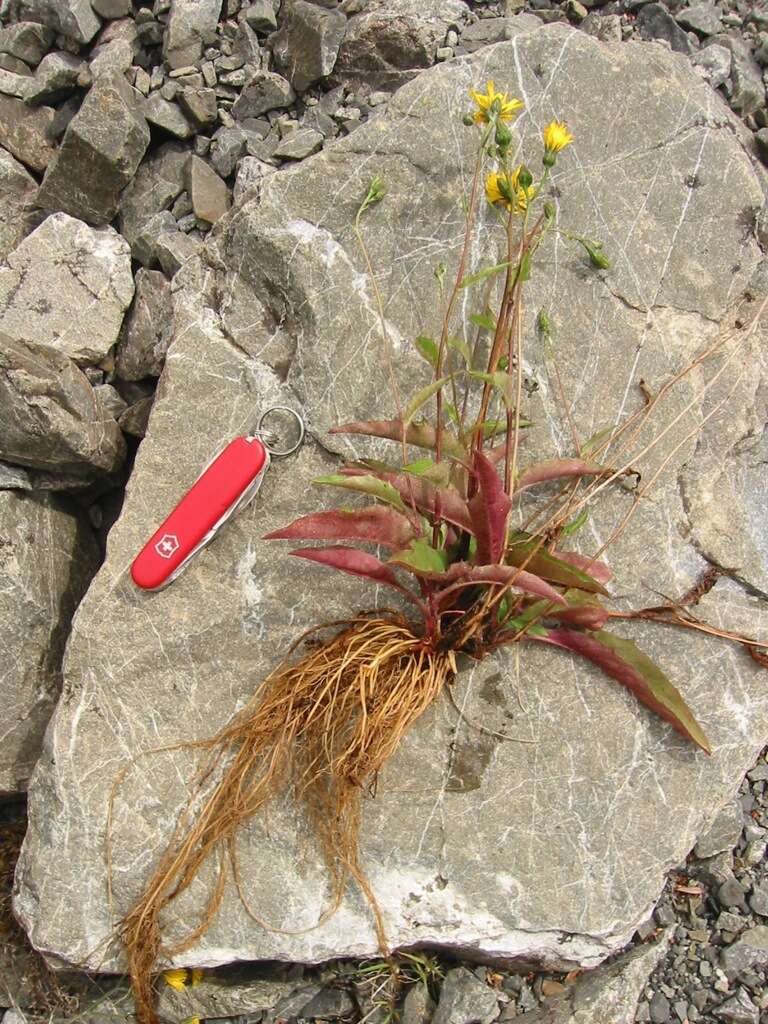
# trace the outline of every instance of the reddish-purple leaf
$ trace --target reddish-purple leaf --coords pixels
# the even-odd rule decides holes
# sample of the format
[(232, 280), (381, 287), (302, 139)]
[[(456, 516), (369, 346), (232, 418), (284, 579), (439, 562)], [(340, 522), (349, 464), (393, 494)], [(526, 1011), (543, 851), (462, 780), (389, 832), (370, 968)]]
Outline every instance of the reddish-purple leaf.
[(562, 559), (547, 550), (539, 540), (522, 531), (510, 534), (505, 557), (507, 562), (513, 565), (523, 566), (538, 576), (566, 587), (601, 593), (607, 596), (607, 592), (598, 579), (584, 572), (568, 560)]
[(575, 589), (569, 589), (564, 596), (568, 607), (548, 610), (547, 615), (570, 625), (579, 627), (594, 631), (601, 630), (609, 618), (609, 613), (600, 603), (599, 599), (593, 594)]
[(392, 485), (399, 493), (406, 504), (414, 503), (419, 511), (434, 515), (439, 500), (441, 518), (471, 533), (473, 528), (467, 503), (454, 489), (437, 487), (423, 478), (406, 473), (370, 467), (363, 469), (356, 467), (346, 467), (341, 472), (348, 476), (371, 475)]
[(365, 578), (379, 584), (391, 586), (411, 599), (417, 601), (414, 595), (399, 583), (392, 570), (374, 556), (358, 549), (341, 546), (333, 546), (324, 548), (310, 548), (291, 551), (291, 555), (309, 560), (349, 574)]
[(558, 550), (553, 550), (551, 554), (562, 561), (566, 562), (583, 572), (586, 573), (601, 584), (606, 584), (612, 579), (612, 572), (605, 563), (577, 553)]
[(491, 564), (499, 561), (505, 548), (507, 532), (507, 521), (511, 505), (511, 501), (493, 464), (481, 451), (475, 451), (473, 468), (479, 488), (469, 503), (469, 509), (477, 542), (477, 561), (482, 564)]
[(515, 493), (539, 483), (569, 477), (610, 475), (613, 470), (585, 460), (576, 458), (550, 460), (534, 464), (524, 471), (518, 479), (515, 488)]
[(512, 588), (555, 603), (557, 605), (565, 605), (565, 600), (561, 594), (548, 583), (532, 573), (512, 567), (498, 564), (492, 565), (475, 566), (465, 562), (459, 562), (452, 565), (442, 574), (430, 576), (434, 580), (448, 584), (466, 582), (470, 584), (478, 584), (485, 583), (503, 585), (511, 584)]
[[(414, 446), (432, 450), (436, 448), (436, 432), (434, 426), (427, 422), (409, 422), (404, 431), (402, 419), (357, 421), (330, 428), (330, 434), (358, 434), (383, 438), (406, 443)], [(442, 449), (445, 455), (454, 457), (463, 457), (466, 453), (454, 436), (444, 429), (442, 441)]]
[(334, 510), (315, 513), (299, 518), (290, 524), (267, 535), (263, 539), (320, 540), (354, 540), (373, 543), (395, 550), (406, 547), (416, 534), (408, 519), (394, 509), (379, 504), (352, 511)]
[(661, 670), (634, 643), (602, 630), (593, 634), (558, 628), (547, 631), (546, 635), (531, 638), (567, 649), (585, 657), (597, 665), (607, 674), (632, 691), (636, 697), (707, 753), (711, 753), (709, 741), (679, 692)]

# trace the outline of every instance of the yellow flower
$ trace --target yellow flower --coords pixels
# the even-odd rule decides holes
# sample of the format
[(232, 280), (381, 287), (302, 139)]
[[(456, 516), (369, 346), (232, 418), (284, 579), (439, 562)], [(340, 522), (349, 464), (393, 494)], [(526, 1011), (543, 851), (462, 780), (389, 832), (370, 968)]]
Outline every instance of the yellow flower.
[(523, 103), (517, 98), (509, 98), (508, 94), (496, 91), (493, 80), (488, 80), (486, 93), (482, 93), (475, 90), (470, 90), (470, 95), (479, 108), (473, 115), (475, 123), (489, 123), (493, 115), (500, 121), (511, 121), (519, 110), (523, 107)]
[(189, 969), (183, 968), (165, 971), (163, 975), (165, 981), (169, 986), (178, 991), (182, 991), (186, 986), (195, 986), (201, 982), (204, 973), (202, 969), (198, 968)]
[(574, 137), (569, 132), (567, 126), (564, 122), (552, 121), (545, 128), (543, 133), (545, 150), (549, 153), (553, 154), (559, 152), (572, 142)]
[(520, 183), (520, 176), (523, 169), (522, 163), (510, 174), (494, 172), (489, 174), (486, 180), (486, 196), (491, 204), (502, 203), (508, 211), (515, 213), (525, 213), (529, 200), (533, 197), (535, 190), (533, 186), (523, 187)]

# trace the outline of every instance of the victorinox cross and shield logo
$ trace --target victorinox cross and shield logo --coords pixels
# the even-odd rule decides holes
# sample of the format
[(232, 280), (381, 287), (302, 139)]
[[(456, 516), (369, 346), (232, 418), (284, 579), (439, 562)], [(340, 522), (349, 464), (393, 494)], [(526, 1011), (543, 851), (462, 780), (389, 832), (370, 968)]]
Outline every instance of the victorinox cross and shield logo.
[(155, 550), (159, 556), (166, 559), (170, 559), (180, 546), (178, 539), (174, 534), (164, 534), (155, 545)]

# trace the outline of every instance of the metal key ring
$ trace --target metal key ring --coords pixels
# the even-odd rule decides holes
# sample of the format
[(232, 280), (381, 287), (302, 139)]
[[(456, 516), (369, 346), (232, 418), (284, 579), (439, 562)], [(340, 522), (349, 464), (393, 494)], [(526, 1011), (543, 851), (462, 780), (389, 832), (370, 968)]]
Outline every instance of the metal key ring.
[[(258, 422), (256, 433), (264, 438), (265, 446), (273, 457), (278, 458), (286, 457), (296, 452), (303, 442), (306, 428), (302, 417), (292, 408), (284, 406), (276, 406), (268, 409), (262, 414)], [(263, 429), (263, 424), (267, 417), (276, 412), (282, 412), (287, 413), (295, 419), (299, 429), (299, 435), (295, 444), (286, 450), (280, 452), (270, 445), (279, 439), (279, 434), (271, 430)]]

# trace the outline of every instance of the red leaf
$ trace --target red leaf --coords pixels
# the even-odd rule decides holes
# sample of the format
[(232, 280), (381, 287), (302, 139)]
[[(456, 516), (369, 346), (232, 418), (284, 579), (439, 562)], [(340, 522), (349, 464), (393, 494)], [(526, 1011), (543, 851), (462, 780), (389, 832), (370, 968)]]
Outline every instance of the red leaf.
[(569, 589), (564, 596), (569, 607), (552, 609), (546, 614), (570, 625), (579, 627), (593, 631), (601, 630), (609, 618), (609, 613), (600, 603), (595, 595), (575, 589)]
[(467, 504), (457, 491), (450, 488), (439, 488), (422, 478), (410, 474), (374, 468), (345, 467), (341, 472), (348, 476), (371, 475), (391, 484), (400, 494), (405, 503), (415, 502), (416, 508), (422, 512), (434, 515), (436, 506), (439, 499), (441, 518), (472, 533), (473, 527)]
[(432, 577), (448, 584), (465, 581), (469, 583), (488, 583), (504, 585), (513, 580), (512, 588), (555, 603), (557, 605), (566, 605), (565, 598), (548, 583), (532, 573), (509, 566), (495, 564), (491, 565), (475, 566), (465, 562), (452, 564), (444, 573)]
[(515, 488), (515, 493), (538, 483), (569, 477), (610, 475), (614, 470), (577, 458), (550, 460), (534, 464), (524, 471), (518, 479)]
[(398, 582), (392, 570), (371, 554), (357, 549), (341, 546), (334, 546), (325, 548), (310, 548), (291, 551), (291, 555), (309, 560), (350, 574), (368, 579), (376, 583), (391, 586), (415, 601), (415, 596)]
[(558, 550), (554, 550), (550, 553), (555, 557), (572, 565), (581, 571), (586, 573), (603, 585), (607, 583), (612, 579), (612, 573), (608, 566), (602, 562), (583, 555), (572, 552), (566, 552)]
[(498, 562), (502, 555), (506, 544), (507, 520), (511, 506), (511, 501), (493, 464), (481, 451), (475, 451), (473, 468), (478, 484), (478, 490), (469, 503), (469, 509), (477, 542), (477, 561), (483, 564), (490, 564)]
[(592, 634), (557, 628), (547, 631), (547, 635), (537, 636), (531, 638), (570, 650), (587, 658), (597, 665), (607, 674), (632, 691), (636, 697), (707, 753), (711, 753), (709, 742), (679, 692), (660, 669), (630, 641), (616, 636), (604, 630)]
[[(358, 434), (383, 438), (401, 442), (404, 440), (408, 444), (431, 450), (436, 449), (436, 432), (434, 426), (426, 422), (409, 422), (404, 432), (402, 419), (357, 421), (333, 427), (328, 433), (335, 434)], [(459, 442), (448, 431), (443, 430), (442, 451), (447, 455), (460, 457), (466, 454)]]
[(338, 540), (354, 540), (374, 543), (396, 550), (406, 547), (415, 536), (415, 531), (405, 516), (393, 509), (378, 504), (361, 509), (351, 511), (333, 510), (315, 513), (299, 518), (290, 524), (267, 535), (263, 539)]

